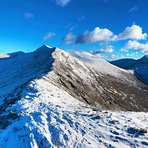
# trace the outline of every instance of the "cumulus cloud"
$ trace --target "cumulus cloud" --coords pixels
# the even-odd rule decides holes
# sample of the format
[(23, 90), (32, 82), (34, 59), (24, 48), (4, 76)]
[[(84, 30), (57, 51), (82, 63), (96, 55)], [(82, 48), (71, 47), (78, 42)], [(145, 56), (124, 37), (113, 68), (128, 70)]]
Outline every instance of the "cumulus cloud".
[(109, 30), (105, 28), (106, 29), (101, 29), (98, 27), (97, 27), (91, 32), (85, 31), (82, 35), (78, 36), (78, 37), (75, 42), (77, 44), (83, 44), (92, 43), (100, 41), (108, 41), (115, 40), (116, 36), (114, 36), (112, 32)]
[(137, 49), (140, 45), (140, 43), (139, 42), (130, 40), (131, 41), (128, 41), (124, 48), (127, 49), (133, 49), (131, 48)]
[(74, 34), (73, 36), (73, 33), (70, 33), (66, 35), (63, 39), (64, 41), (67, 45), (73, 42), (75, 39), (76, 38)]
[(124, 48), (121, 48), (120, 51), (123, 52), (128, 52), (128, 50)]
[(66, 6), (71, 0), (56, 0), (56, 4), (62, 7)]
[(0, 58), (7, 58), (11, 56), (7, 54), (0, 54)]
[(136, 55), (137, 57), (137, 52), (133, 53), (130, 54), (128, 53), (127, 52), (126, 57), (131, 58), (135, 57)]
[(43, 41), (45, 41), (49, 40), (53, 37), (57, 35), (53, 32), (48, 32), (46, 36), (43, 37)]
[(142, 32), (142, 28), (140, 26), (136, 25), (132, 25), (131, 27), (126, 27), (124, 31), (118, 35), (114, 35), (109, 29), (105, 28), (106, 29), (102, 29), (98, 27), (97, 27), (92, 31), (91, 32), (87, 31), (86, 31), (76, 39), (75, 44), (84, 44), (97, 42), (102, 41), (112, 41), (125, 40), (129, 39), (142, 40), (146, 39), (147, 35), (147, 34)]
[(101, 56), (101, 58), (106, 59), (116, 59), (123, 58), (123, 56), (116, 55), (114, 54), (110, 54), (112, 55), (105, 56)]
[(119, 55), (111, 54), (113, 55), (109, 55), (108, 58), (111, 59), (117, 59), (121, 57)]
[(126, 56), (130, 56), (129, 52), (128, 54), (127, 52)]
[(142, 30), (142, 28), (141, 27), (136, 25), (132, 25), (131, 27), (127, 27), (123, 32), (118, 35), (118, 39), (120, 40), (131, 39), (141, 40), (142, 39), (146, 39), (147, 35), (145, 32), (143, 35)]
[(114, 51), (113, 46), (109, 45), (111, 46), (106, 46), (106, 48), (105, 49), (101, 49), (93, 51), (92, 54), (95, 54), (93, 55), (97, 54), (108, 53), (112, 53)]
[(133, 49), (137, 51), (140, 51), (144, 53), (148, 53), (148, 41), (146, 44), (142, 44), (137, 41), (130, 41), (132, 40), (128, 41), (128, 42), (125, 46), (124, 48), (127, 49)]
[(25, 12), (24, 14), (24, 18), (27, 19), (29, 19), (34, 18), (34, 14), (33, 14), (29, 12)]

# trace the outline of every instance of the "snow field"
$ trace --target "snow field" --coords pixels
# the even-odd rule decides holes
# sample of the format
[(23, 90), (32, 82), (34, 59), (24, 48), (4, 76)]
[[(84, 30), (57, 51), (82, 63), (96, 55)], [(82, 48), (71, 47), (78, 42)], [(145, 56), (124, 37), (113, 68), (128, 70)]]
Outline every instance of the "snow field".
[(61, 147), (95, 148), (113, 147), (117, 148), (144, 147), (148, 147), (148, 133), (145, 131), (148, 131), (148, 118), (147, 120), (148, 113), (140, 112), (142, 113), (126, 112), (98, 111), (94, 108), (84, 104), (85, 103), (80, 102), (71, 96), (66, 92), (60, 89), (47, 81), (46, 80), (46, 76), (37, 80), (31, 81), (29, 85), (24, 89), (21, 95), (22, 99), (18, 101), (18, 103), (13, 105), (7, 109), (8, 113), (10, 111), (16, 112), (17, 114), (22, 113), (21, 117), (17, 119), (9, 126), (4, 130), (0, 129), (0, 148), (14, 148), (18, 147), (27, 148), (32, 147), (30, 148)]

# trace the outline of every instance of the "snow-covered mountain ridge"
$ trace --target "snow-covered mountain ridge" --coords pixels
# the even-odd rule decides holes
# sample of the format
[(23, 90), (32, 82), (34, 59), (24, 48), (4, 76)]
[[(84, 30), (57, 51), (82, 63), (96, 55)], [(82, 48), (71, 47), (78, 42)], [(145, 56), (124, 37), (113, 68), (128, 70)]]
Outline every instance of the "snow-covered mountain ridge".
[(9, 93), (17, 87), (33, 79), (46, 75), (47, 81), (64, 90), (77, 99), (90, 105), (105, 109), (120, 110), (124, 110), (143, 111), (148, 110), (148, 93), (147, 86), (143, 84), (139, 81), (131, 74), (129, 72), (112, 65), (104, 60), (98, 59), (84, 53), (75, 53), (75, 56), (57, 48), (52, 48), (48, 46), (44, 45), (33, 52), (27, 53), (11, 54), (9, 58), (5, 58), (0, 60), (0, 81), (0, 95), (2, 99), (0, 99), (2, 104), (5, 95)]
[(148, 85), (148, 55), (143, 56), (141, 59), (136, 60), (132, 59), (122, 59), (110, 62), (112, 64), (117, 66), (121, 68), (123, 68), (130, 71), (131, 72), (140, 80), (146, 84)]
[(29, 147), (33, 148), (74, 147), (96, 148), (111, 147), (148, 147), (148, 132), (147, 119), (148, 113), (144, 112), (124, 112), (127, 111), (148, 111), (148, 93), (147, 86), (140, 82), (131, 74), (127, 71), (112, 65), (107, 62), (84, 53), (79, 54), (78, 52), (73, 55), (57, 48), (52, 48), (44, 45), (35, 51), (30, 53), (24, 53), (20, 52), (11, 54), (0, 59), (0, 148), (21, 148)]

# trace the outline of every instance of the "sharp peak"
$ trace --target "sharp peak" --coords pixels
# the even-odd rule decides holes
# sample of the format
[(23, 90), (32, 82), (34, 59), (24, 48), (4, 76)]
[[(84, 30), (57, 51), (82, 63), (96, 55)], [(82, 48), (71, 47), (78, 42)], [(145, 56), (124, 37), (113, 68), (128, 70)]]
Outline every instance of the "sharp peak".
[(143, 57), (138, 60), (139, 61), (148, 63), (148, 55), (144, 55)]
[(139, 59), (139, 60), (146, 59), (148, 58), (148, 55), (144, 55), (144, 56)]
[(53, 47), (43, 44), (42, 46), (37, 49), (49, 48), (51, 49)]
[(45, 44), (44, 44), (39, 48), (45, 47), (52, 48), (52, 47)]
[(55, 47), (52, 47), (44, 44), (45, 45), (43, 45), (35, 50), (34, 52), (41, 52), (50, 51), (53, 50), (54, 51), (59, 48)]
[(42, 46), (37, 49), (38, 50), (39, 49), (43, 50), (44, 49), (60, 49), (56, 47), (52, 47), (45, 44), (42, 45)]
[(148, 58), (148, 55), (145, 55), (141, 58)]

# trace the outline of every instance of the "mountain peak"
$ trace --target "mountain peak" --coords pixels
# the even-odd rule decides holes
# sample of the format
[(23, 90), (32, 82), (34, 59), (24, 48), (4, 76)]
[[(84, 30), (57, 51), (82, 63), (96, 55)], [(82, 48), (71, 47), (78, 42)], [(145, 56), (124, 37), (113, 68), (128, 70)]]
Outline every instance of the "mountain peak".
[(49, 48), (49, 49), (53, 48), (47, 45), (43, 44), (42, 46), (37, 49), (38, 50), (43, 50)]
[(45, 55), (46, 57), (46, 54), (52, 53), (58, 48), (54, 47), (51, 47), (47, 45), (42, 45), (41, 47), (37, 48), (34, 52), (39, 55), (43, 54), (42, 55), (42, 56)]
[(57, 47), (53, 47), (43, 44), (45, 45), (43, 45), (35, 50), (35, 52), (46, 52), (51, 51), (49, 52), (53, 51), (52, 52), (56, 50), (57, 49), (59, 49)]
[(144, 62), (148, 63), (148, 55), (143, 56), (141, 59), (139, 59), (140, 62)]

